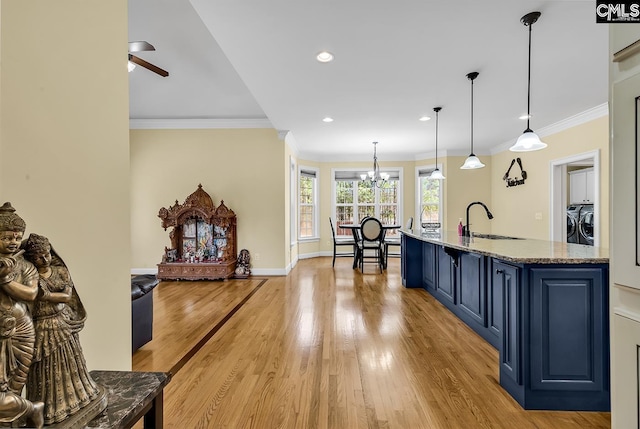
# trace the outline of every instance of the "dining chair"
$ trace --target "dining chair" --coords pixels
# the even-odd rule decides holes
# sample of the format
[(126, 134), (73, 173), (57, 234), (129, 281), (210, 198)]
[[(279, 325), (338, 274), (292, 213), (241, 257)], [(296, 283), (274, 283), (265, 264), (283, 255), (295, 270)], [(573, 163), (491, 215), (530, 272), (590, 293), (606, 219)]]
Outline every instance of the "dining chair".
[[(384, 250), (385, 260), (384, 265), (387, 266), (389, 256), (390, 257), (401, 257), (400, 245), (401, 247), (401, 236), (399, 235), (392, 237), (386, 237), (385, 235), (384, 242)], [(409, 217), (406, 224), (405, 229), (411, 230), (413, 226), (413, 217)], [(398, 248), (397, 252), (389, 252), (389, 247), (391, 246), (399, 247)]]
[[(333, 241), (333, 257), (332, 266), (335, 266), (335, 261), (337, 257), (355, 257), (357, 250), (357, 246), (355, 238), (351, 235), (350, 237), (338, 238), (335, 233), (333, 222), (331, 217), (329, 217)], [(352, 249), (349, 251), (338, 251), (338, 247), (349, 247)]]
[(365, 263), (375, 263), (380, 267), (381, 271), (384, 269), (384, 250), (383, 245), (384, 231), (381, 222), (376, 218), (370, 217), (362, 220), (360, 231), (361, 239), (358, 243), (360, 268), (363, 272)]

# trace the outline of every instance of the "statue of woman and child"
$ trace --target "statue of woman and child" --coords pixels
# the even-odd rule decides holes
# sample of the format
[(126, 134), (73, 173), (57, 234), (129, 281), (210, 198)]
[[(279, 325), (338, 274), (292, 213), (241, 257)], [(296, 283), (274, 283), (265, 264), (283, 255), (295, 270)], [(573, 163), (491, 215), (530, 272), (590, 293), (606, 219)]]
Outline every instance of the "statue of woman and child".
[[(104, 391), (90, 377), (79, 341), (79, 331), (83, 328), (86, 317), (86, 313), (72, 281), (67, 267), (51, 246), (47, 238), (33, 233), (23, 241), (26, 224), (16, 213), (10, 202), (0, 206), (0, 426), (27, 424), (36, 428), (64, 421), (104, 395)], [(26, 384), (26, 397), (21, 396)]]

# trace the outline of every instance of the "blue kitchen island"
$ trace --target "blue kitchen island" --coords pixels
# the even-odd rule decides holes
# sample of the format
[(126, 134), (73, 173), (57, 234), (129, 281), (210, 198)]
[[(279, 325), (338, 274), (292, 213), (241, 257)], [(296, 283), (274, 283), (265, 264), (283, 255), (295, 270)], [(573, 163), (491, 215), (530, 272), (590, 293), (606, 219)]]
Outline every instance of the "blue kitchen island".
[(524, 409), (555, 410), (610, 411), (609, 331), (609, 261), (607, 249), (583, 245), (508, 237), (469, 238), (446, 232), (439, 235), (426, 235), (414, 230), (402, 229), (401, 271), (403, 286), (411, 288), (423, 288), (499, 351), (499, 368), (500, 384)]

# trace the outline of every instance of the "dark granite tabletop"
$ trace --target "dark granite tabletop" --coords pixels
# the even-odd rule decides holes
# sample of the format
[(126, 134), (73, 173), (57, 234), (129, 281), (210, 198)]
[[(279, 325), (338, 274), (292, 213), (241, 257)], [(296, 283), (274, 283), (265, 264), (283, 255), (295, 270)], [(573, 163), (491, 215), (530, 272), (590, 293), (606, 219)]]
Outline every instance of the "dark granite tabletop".
[(140, 413), (147, 407), (169, 382), (171, 377), (169, 373), (155, 372), (109, 371), (90, 371), (92, 378), (100, 385), (106, 388), (108, 392), (108, 403), (107, 408), (102, 414), (91, 421), (87, 428), (113, 429), (118, 428), (129, 428), (141, 417)]

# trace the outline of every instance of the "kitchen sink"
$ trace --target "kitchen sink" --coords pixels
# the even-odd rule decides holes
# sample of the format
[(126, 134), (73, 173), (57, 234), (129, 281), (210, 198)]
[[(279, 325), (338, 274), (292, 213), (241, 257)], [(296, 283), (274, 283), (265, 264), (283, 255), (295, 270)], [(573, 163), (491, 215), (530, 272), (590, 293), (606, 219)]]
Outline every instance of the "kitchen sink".
[(476, 233), (472, 233), (473, 238), (480, 238), (496, 240), (521, 240), (524, 238), (515, 237), (500, 235), (492, 234)]

